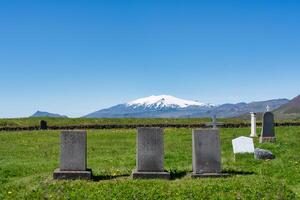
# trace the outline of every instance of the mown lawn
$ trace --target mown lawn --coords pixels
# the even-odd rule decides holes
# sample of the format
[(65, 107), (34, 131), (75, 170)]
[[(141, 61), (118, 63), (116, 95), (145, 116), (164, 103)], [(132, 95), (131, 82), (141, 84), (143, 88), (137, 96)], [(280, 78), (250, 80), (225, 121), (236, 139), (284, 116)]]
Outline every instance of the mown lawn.
[(231, 178), (205, 179), (190, 179), (189, 174), (192, 169), (191, 142), (191, 129), (165, 129), (165, 168), (170, 171), (173, 177), (171, 181), (159, 180), (131, 180), (130, 175), (135, 166), (135, 130), (88, 130), (88, 167), (92, 169), (95, 176), (92, 181), (52, 181), (52, 172), (58, 167), (59, 147), (59, 131), (46, 131), (0, 132), (0, 199), (296, 199), (300, 197), (300, 127), (280, 127), (276, 129), (278, 138), (276, 144), (259, 144), (256, 139), (256, 147), (264, 148), (272, 151), (276, 156), (276, 160), (258, 161), (248, 156), (239, 157), (235, 160), (232, 151), (231, 140), (235, 137), (242, 135), (249, 135), (250, 130), (246, 128), (234, 129), (221, 129), (223, 171), (233, 174)]

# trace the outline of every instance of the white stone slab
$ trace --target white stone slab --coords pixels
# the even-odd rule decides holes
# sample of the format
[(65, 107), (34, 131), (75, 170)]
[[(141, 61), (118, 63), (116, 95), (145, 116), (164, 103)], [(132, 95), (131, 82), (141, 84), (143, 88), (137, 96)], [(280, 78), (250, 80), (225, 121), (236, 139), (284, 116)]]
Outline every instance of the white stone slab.
[(254, 146), (253, 139), (248, 137), (241, 136), (241, 137), (236, 138), (232, 140), (232, 142), (233, 150), (234, 154), (241, 153), (254, 153)]

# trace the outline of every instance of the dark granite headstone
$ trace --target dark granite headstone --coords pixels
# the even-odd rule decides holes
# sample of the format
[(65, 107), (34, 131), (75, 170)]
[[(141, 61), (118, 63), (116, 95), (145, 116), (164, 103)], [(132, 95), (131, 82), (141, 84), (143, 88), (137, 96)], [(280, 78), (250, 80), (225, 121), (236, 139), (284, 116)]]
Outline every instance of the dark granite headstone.
[(43, 130), (47, 130), (48, 126), (47, 128), (47, 121), (43, 120), (41, 120), (40, 123), (40, 129)]
[(136, 165), (136, 170), (134, 170), (132, 175), (134, 179), (139, 178), (159, 178), (168, 179), (170, 178), (170, 174), (164, 171), (164, 151), (163, 128), (137, 128), (137, 146)]
[(53, 175), (54, 179), (91, 179), (91, 170), (86, 169), (87, 161), (87, 138), (86, 131), (77, 131), (71, 130), (73, 131), (62, 131), (61, 136), (61, 141), (60, 164), (60, 168), (55, 171)]
[(269, 112), (265, 112), (263, 116), (262, 129), (261, 135), (260, 138), (260, 142), (275, 142), (275, 134), (274, 121), (274, 117), (273, 113), (268, 111)]

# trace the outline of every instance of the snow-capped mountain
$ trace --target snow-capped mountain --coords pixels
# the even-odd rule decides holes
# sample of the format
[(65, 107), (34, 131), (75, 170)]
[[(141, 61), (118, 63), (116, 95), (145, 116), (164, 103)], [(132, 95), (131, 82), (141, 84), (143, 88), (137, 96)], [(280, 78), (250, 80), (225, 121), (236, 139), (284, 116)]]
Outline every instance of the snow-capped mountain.
[(287, 103), (290, 101), (286, 99), (279, 99), (266, 101), (247, 103), (229, 104), (225, 104), (217, 106), (207, 103), (201, 103), (197, 101), (187, 100), (168, 95), (159, 95), (157, 96), (151, 96), (134, 100), (129, 102), (117, 105), (106, 109), (102, 109), (84, 116), (88, 118), (180, 118), (203, 117), (210, 117), (216, 113), (219, 117), (234, 117), (251, 112), (261, 112), (265, 111), (266, 105), (270, 105), (271, 109), (276, 109), (282, 105)]
[(172, 117), (182, 117), (188, 115), (192, 112), (196, 110), (206, 111), (215, 106), (207, 103), (201, 103), (197, 101), (187, 100), (168, 95), (160, 95), (156, 96), (152, 95), (152, 96), (141, 98), (125, 103), (117, 105), (107, 109), (103, 109), (89, 114), (83, 117), (96, 118), (122, 118), (126, 117), (131, 118), (129, 117), (136, 118), (134, 117), (149, 118)]
[(212, 107), (214, 105), (204, 103), (200, 103), (200, 102), (182, 99), (173, 96), (167, 95), (161, 95), (155, 96), (153, 95), (148, 97), (137, 99), (133, 101), (126, 103), (127, 106), (138, 107), (142, 106), (146, 108), (153, 108), (157, 109), (166, 108), (186, 108), (190, 106), (200, 106), (200, 107), (204, 106), (208, 107)]

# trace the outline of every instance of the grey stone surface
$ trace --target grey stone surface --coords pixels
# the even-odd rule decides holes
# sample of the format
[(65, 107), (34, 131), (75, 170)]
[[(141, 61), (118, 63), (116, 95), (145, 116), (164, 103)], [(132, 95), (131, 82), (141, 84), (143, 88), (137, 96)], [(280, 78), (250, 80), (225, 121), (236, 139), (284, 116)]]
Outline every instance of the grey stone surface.
[(142, 127), (137, 129), (137, 141), (136, 170), (132, 174), (133, 178), (159, 178), (170, 179), (170, 174), (164, 171), (164, 148), (163, 129), (154, 127)]
[(192, 148), (193, 170), (193, 174), (203, 174), (207, 173), (211, 174), (212, 173), (217, 173), (215, 174), (221, 173), (221, 151), (219, 131), (218, 129), (194, 129), (192, 135)]
[(143, 172), (133, 171), (132, 176), (135, 179), (165, 179), (169, 180), (171, 178), (170, 173), (166, 172)]
[(271, 151), (262, 149), (256, 148), (254, 152), (254, 155), (255, 159), (275, 159), (275, 156)]
[(43, 120), (41, 120), (40, 123), (40, 129), (43, 130), (47, 130), (48, 126), (47, 128), (47, 121)]
[(73, 130), (69, 131), (61, 131), (61, 139), (60, 162), (60, 168), (54, 171), (53, 176), (54, 179), (90, 179), (92, 176), (92, 171), (86, 168), (87, 162), (87, 138), (86, 131), (76, 131)]
[(226, 177), (230, 176), (230, 174), (224, 173), (208, 173), (200, 174), (192, 173), (191, 176), (193, 178), (217, 178)]
[(271, 141), (269, 142), (275, 141), (275, 135), (274, 120), (274, 116), (272, 112), (265, 112), (263, 116), (262, 130), (260, 138), (260, 142)]
[(58, 169), (54, 171), (53, 176), (54, 179), (69, 179), (73, 180), (78, 179), (86, 179), (88, 180), (92, 178), (92, 171), (88, 169), (85, 171), (62, 171), (59, 169)]
[(271, 142), (276, 142), (276, 138), (274, 137), (260, 137), (259, 140), (260, 143)]
[(142, 172), (163, 172), (164, 170), (164, 152), (163, 133), (163, 129), (161, 128), (138, 128), (137, 141), (137, 171)]
[(61, 142), (60, 163), (60, 170), (63, 171), (82, 171), (86, 170), (87, 156), (86, 154), (87, 150), (87, 140), (86, 131), (77, 131), (71, 130), (73, 131), (62, 131), (61, 136)]

